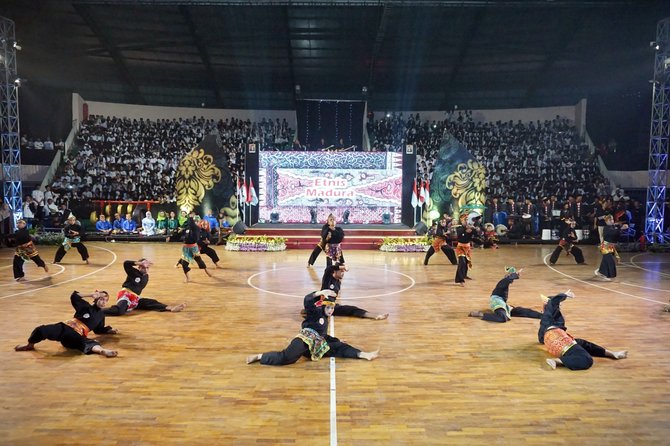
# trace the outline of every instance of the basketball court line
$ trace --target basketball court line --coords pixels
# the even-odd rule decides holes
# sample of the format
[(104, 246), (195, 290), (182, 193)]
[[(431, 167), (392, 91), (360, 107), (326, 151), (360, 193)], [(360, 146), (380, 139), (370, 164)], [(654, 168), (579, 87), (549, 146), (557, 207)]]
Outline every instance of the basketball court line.
[(106, 248), (95, 246), (90, 246), (93, 248), (103, 250), (108, 252), (112, 254), (113, 258), (111, 262), (104, 266), (86, 274), (54, 284), (49, 285), (17, 293), (10, 294), (5, 296), (0, 296), (0, 301), (10, 297), (19, 296), (26, 294), (35, 293), (41, 290), (55, 287), (81, 279), (90, 276), (108, 268), (115, 263), (117, 259), (117, 255), (112, 251)]
[[(20, 283), (24, 283), (24, 284), (34, 282), (42, 281), (53, 277), (63, 273), (65, 271), (65, 267), (59, 264), (55, 264), (57, 265), (52, 265), (49, 267), (59, 267), (60, 271), (53, 274), (49, 274), (45, 276), (43, 276), (39, 278), (22, 281)], [(14, 280), (12, 281), (4, 282), (0, 282), (0, 286), (5, 285), (7, 285), (13, 283), (18, 283)], [(6, 268), (4, 267), (0, 267), (1, 268)]]
[(573, 280), (580, 283), (608, 291), (608, 292), (622, 295), (663, 305), (666, 305), (666, 303), (636, 295), (627, 293), (614, 289), (609, 288), (595, 284), (585, 280), (579, 279), (566, 273), (560, 271), (550, 265), (549, 265), (547, 261), (551, 254), (547, 254), (543, 259), (544, 264), (553, 271), (557, 273)]
[[(329, 362), (330, 376), (330, 392), (329, 390), (330, 398), (330, 446), (337, 446), (338, 441), (337, 428), (337, 406), (336, 383), (336, 362), (334, 357), (331, 357)], [(330, 316), (330, 334), (332, 337), (336, 337), (335, 332), (335, 318)]]
[(630, 266), (644, 271), (650, 272), (666, 277), (670, 277), (670, 274), (666, 273), (641, 267), (638, 264), (634, 259), (640, 256), (645, 254), (646, 253), (641, 253), (634, 256), (629, 260)]
[[(380, 297), (384, 297), (404, 292), (414, 287), (416, 282), (412, 277), (406, 274), (386, 268), (358, 267), (357, 270), (364, 269), (369, 269), (393, 273), (407, 278), (411, 282), (410, 285), (402, 289), (386, 293), (370, 295), (341, 298), (343, 300), (360, 300)], [(286, 267), (282, 268), (278, 268), (263, 270), (248, 277), (247, 283), (250, 287), (262, 292), (280, 296), (299, 298), (303, 298), (305, 295), (296, 295), (285, 293), (281, 293), (261, 288), (253, 285), (252, 280), (258, 276), (270, 272), (285, 270), (297, 270), (304, 271), (304, 268), (294, 267)]]

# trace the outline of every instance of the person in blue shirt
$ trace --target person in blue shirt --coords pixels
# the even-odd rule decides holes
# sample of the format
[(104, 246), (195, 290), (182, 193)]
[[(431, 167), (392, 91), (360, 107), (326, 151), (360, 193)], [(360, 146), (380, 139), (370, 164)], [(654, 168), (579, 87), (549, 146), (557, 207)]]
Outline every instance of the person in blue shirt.
[(204, 218), (204, 220), (208, 221), (209, 223), (210, 230), (212, 234), (215, 234), (219, 232), (219, 223), (217, 219), (213, 214), (213, 213), (212, 209), (208, 209)]
[(106, 235), (111, 233), (112, 229), (112, 224), (108, 221), (107, 220), (105, 214), (101, 214), (97, 223), (96, 221), (96, 231), (97, 231)]
[(114, 233), (118, 233), (123, 232), (123, 226), (122, 228), (123, 221), (119, 213), (115, 213), (115, 218), (112, 224), (112, 228)]
[(126, 216), (125, 220), (123, 220), (122, 224), (122, 228), (123, 232), (127, 233), (131, 233), (136, 232), (137, 226), (135, 222), (133, 221), (130, 213), (127, 213)]

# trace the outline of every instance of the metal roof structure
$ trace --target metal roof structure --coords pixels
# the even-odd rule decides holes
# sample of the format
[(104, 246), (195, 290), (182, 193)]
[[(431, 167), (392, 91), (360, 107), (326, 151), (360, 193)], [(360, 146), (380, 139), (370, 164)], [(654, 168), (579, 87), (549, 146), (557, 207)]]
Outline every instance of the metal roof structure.
[(650, 89), (648, 81), (653, 75), (654, 50), (650, 47), (658, 21), (670, 15), (670, 1), (383, 1), (262, 1), (206, 1), (4, 0), (0, 14), (15, 21), (17, 38), (22, 48), (17, 57), (20, 77), (39, 86), (78, 92), (88, 100), (157, 105), (241, 109), (294, 109), (296, 95), (303, 99), (367, 99), (373, 110), (434, 110), (532, 107), (575, 104), (582, 97), (629, 89)]

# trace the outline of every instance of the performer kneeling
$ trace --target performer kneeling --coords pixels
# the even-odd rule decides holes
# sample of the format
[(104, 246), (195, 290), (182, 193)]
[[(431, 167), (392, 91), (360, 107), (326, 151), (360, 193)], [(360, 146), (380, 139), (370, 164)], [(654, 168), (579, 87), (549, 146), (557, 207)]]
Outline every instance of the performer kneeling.
[(580, 248), (574, 245), (577, 243), (578, 239), (575, 229), (576, 223), (574, 219), (566, 219), (559, 244), (555, 249), (551, 256), (549, 261), (551, 265), (555, 264), (559, 258), (562, 251), (565, 250), (567, 256), (568, 255), (572, 254), (577, 264), (585, 264), (583, 254)]
[(116, 304), (104, 310), (105, 315), (112, 316), (120, 316), (137, 309), (139, 310), (179, 312), (185, 308), (186, 304), (182, 303), (177, 305), (170, 306), (153, 299), (140, 296), (143, 290), (147, 286), (149, 278), (148, 270), (152, 263), (148, 260), (143, 258), (137, 261), (129, 260), (124, 261), (124, 269), (127, 275), (125, 282), (122, 285), (123, 289), (118, 292)]
[(443, 217), (438, 224), (430, 247), (426, 253), (424, 260), (424, 265), (427, 265), (430, 258), (434, 253), (440, 250), (447, 256), (452, 265), (456, 265), (458, 262), (454, 250), (448, 243), (449, 237), (448, 221)]
[[(68, 321), (47, 325), (42, 325), (34, 329), (26, 345), (19, 345), (15, 346), (15, 351), (28, 351), (35, 350), (34, 345), (46, 339), (60, 342), (64, 347), (79, 350), (85, 354), (95, 353), (108, 357), (115, 357), (118, 353), (112, 350), (105, 349), (95, 340), (86, 338), (91, 329), (95, 334), (118, 334), (117, 330), (104, 325), (105, 317), (103, 310), (109, 299), (107, 291), (96, 291), (89, 295), (82, 295), (75, 291), (70, 295), (71, 303), (75, 310), (74, 317)], [(94, 298), (93, 303), (89, 304), (84, 298)]]
[(585, 370), (590, 368), (593, 363), (592, 357), (605, 357), (613, 359), (623, 359), (627, 357), (627, 351), (611, 351), (583, 339), (575, 338), (566, 332), (565, 321), (560, 310), (560, 304), (567, 298), (574, 298), (574, 293), (569, 290), (563, 293), (547, 298), (538, 333), (538, 340), (546, 346), (548, 351), (554, 358), (545, 360), (553, 370), (558, 366), (564, 366), (571, 370)]
[(70, 215), (68, 218), (68, 223), (63, 227), (64, 241), (57, 251), (53, 263), (58, 264), (69, 250), (72, 247), (76, 247), (83, 261), (87, 264), (90, 262), (88, 261), (89, 255), (86, 246), (81, 241), (81, 236), (82, 228), (80, 223), (76, 219), (75, 215)]
[(364, 352), (327, 334), (329, 318), (333, 315), (336, 300), (335, 292), (328, 290), (322, 290), (308, 294), (304, 299), (304, 308), (306, 312), (306, 317), (302, 324), (302, 328), (300, 332), (283, 351), (269, 352), (248, 356), (246, 360), (247, 364), (259, 362), (264, 365), (286, 365), (296, 363), (301, 356), (310, 357), (312, 361), (317, 361), (323, 357), (357, 358), (371, 360), (378, 358), (379, 350), (371, 352)]
[(25, 279), (23, 269), (23, 265), (25, 261), (32, 260), (37, 266), (43, 268), (48, 274), (48, 268), (44, 261), (40, 258), (39, 253), (26, 226), (26, 221), (21, 219), (17, 223), (18, 230), (15, 233), (16, 249), (13, 261), (13, 273), (16, 281), (24, 281)]
[(520, 274), (524, 269), (517, 270), (513, 267), (505, 267), (506, 275), (497, 284), (491, 294), (490, 301), (490, 307), (493, 312), (486, 312), (474, 311), (469, 314), (470, 317), (478, 317), (486, 321), (505, 323), (513, 317), (522, 317), (540, 319), (543, 313), (530, 309), (521, 307), (511, 307), (508, 303), (508, 297), (509, 287), (515, 280), (520, 278)]

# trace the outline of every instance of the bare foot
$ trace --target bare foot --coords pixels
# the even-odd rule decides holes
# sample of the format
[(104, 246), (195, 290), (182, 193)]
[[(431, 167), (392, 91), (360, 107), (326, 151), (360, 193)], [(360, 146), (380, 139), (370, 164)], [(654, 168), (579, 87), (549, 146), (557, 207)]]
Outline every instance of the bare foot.
[(19, 277), (15, 279), (17, 282), (21, 282), (26, 281), (25, 277)]
[(189, 273), (185, 273), (185, 276), (184, 283), (188, 283), (190, 282), (190, 278), (188, 274)]
[(84, 261), (85, 264), (89, 264), (89, 260), (87, 259), (85, 260)]
[(369, 352), (360, 352), (359, 354), (359, 358), (364, 359), (371, 361), (375, 359), (379, 356), (379, 349), (375, 350), (377, 351)]
[(613, 356), (613, 359), (618, 359), (616, 360), (628, 358), (627, 357), (628, 351), (617, 351), (616, 352), (612, 352)]
[(246, 358), (246, 362), (247, 364), (251, 364), (255, 362), (257, 362), (261, 360), (262, 354), (254, 354), (256, 355), (251, 355)]
[(307, 268), (311, 268), (312, 266), (312, 265), (308, 263), (307, 266)]
[(465, 287), (465, 283), (463, 282), (458, 283), (456, 284), (461, 287)]
[(50, 272), (49, 271), (48, 266), (45, 264), (43, 268), (46, 273)]
[(468, 314), (469, 317), (474, 317), (479, 318), (483, 317), (483, 312), (479, 311), (473, 311)]
[(210, 277), (213, 277), (212, 273), (209, 272), (207, 268), (204, 269), (204, 270), (206, 274)]
[(384, 320), (388, 318), (389, 317), (389, 313), (384, 313), (386, 314), (381, 314), (376, 316), (374, 319), (377, 320)]
[(217, 264), (215, 264), (215, 269), (218, 269), (223, 268), (221, 267)]
[(25, 344), (27, 345), (19, 345), (15, 346), (15, 351), (31, 351), (35, 350), (34, 345), (30, 344)]
[(185, 309), (186, 305), (185, 303), (183, 303), (173, 306), (167, 306), (169, 307), (165, 308), (171, 312), (179, 312)]
[(102, 355), (109, 358), (118, 356), (118, 352), (116, 351), (106, 349), (102, 349), (100, 353)]
[(546, 363), (550, 366), (552, 370), (555, 370), (557, 366), (557, 364), (555, 360), (553, 359), (546, 359)]

